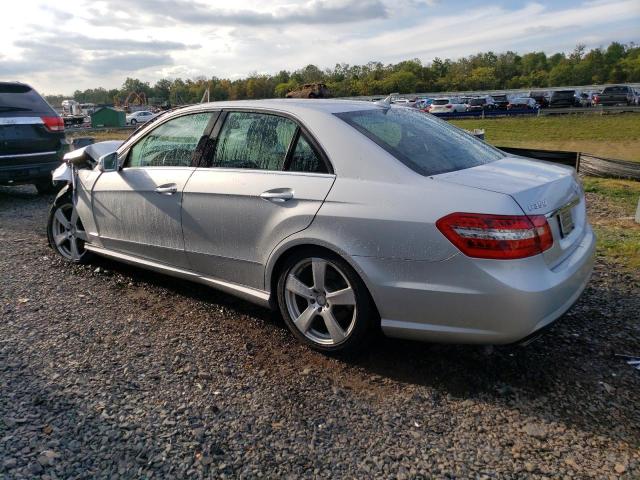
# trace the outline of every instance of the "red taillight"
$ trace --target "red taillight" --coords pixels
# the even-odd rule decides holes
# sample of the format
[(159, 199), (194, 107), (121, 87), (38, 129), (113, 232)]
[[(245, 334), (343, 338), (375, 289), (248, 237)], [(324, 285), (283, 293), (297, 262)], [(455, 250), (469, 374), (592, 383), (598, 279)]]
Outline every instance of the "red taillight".
[(453, 105), (449, 104), (444, 107), (449, 109), (453, 107), (451, 106)]
[(63, 119), (59, 116), (42, 116), (41, 118), (43, 122), (46, 129), (52, 132), (64, 131), (64, 123)]
[(553, 237), (545, 216), (540, 215), (530, 216), (493, 215), (468, 213), (453, 213), (442, 218), (436, 222), (437, 228), (457, 247), (467, 256), (479, 258), (500, 259), (514, 259), (523, 258), (539, 254), (550, 248), (553, 243)]

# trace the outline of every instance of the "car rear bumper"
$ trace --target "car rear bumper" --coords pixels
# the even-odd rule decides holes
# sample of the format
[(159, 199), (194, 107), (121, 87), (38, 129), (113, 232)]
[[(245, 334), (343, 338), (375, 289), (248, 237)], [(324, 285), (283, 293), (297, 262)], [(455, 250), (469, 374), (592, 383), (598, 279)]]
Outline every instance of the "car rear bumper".
[(382, 329), (386, 336), (424, 341), (460, 343), (505, 344), (516, 342), (527, 337), (556, 320), (574, 304), (588, 283), (594, 263), (595, 237), (590, 226), (571, 255), (551, 270), (540, 255), (524, 259), (501, 261), (472, 259), (461, 254), (440, 262), (427, 262), (361, 257), (354, 258), (364, 275), (381, 317)]
[(11, 164), (12, 157), (0, 158), (0, 184), (6, 185), (30, 183), (37, 180), (51, 179), (51, 172), (60, 166), (61, 160), (60, 155), (57, 153), (45, 155), (39, 155), (31, 157), (20, 157), (21, 162), (29, 161), (29, 163)]

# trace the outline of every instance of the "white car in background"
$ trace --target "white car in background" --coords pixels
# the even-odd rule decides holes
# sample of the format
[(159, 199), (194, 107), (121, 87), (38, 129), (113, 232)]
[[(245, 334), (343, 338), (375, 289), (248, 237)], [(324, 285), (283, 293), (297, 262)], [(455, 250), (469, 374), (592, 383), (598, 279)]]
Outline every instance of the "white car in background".
[(429, 109), (429, 113), (444, 113), (461, 112), (465, 112), (467, 108), (466, 104), (462, 103), (462, 101), (456, 98), (436, 98), (432, 103)]
[(154, 118), (157, 114), (153, 113), (149, 111), (139, 111), (126, 115), (126, 124), (131, 125), (141, 124), (146, 122)]

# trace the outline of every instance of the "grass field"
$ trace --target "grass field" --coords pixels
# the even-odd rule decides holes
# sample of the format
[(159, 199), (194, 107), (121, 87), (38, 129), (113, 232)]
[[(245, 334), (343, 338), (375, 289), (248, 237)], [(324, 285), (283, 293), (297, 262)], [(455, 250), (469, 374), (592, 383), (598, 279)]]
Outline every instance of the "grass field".
[(67, 130), (67, 137), (72, 138), (70, 139), (81, 137), (93, 137), (96, 143), (97, 142), (113, 140), (124, 140), (130, 136), (133, 131), (132, 129), (119, 129), (115, 130), (104, 130), (84, 132), (79, 131)]
[(604, 256), (609, 260), (627, 269), (632, 273), (640, 277), (640, 224), (635, 223), (634, 216), (640, 196), (640, 182), (621, 180), (584, 177), (583, 183), (587, 197), (587, 202), (589, 209), (589, 217), (597, 236), (598, 253)]
[(610, 115), (560, 115), (533, 117), (498, 118), (481, 120), (454, 120), (450, 123), (468, 130), (480, 128), (485, 130), (485, 139), (490, 143), (497, 146), (538, 148), (543, 149), (579, 151), (604, 157), (640, 161), (640, 115), (633, 113)]

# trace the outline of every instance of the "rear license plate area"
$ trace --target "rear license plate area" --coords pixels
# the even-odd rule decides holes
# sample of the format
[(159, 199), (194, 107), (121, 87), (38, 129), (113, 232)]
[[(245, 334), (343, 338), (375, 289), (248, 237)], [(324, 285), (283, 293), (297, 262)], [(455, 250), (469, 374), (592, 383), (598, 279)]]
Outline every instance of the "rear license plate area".
[(568, 206), (561, 209), (558, 214), (558, 219), (561, 233), (563, 238), (567, 236), (574, 230), (575, 226), (573, 219), (571, 206)]

